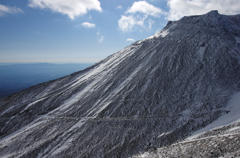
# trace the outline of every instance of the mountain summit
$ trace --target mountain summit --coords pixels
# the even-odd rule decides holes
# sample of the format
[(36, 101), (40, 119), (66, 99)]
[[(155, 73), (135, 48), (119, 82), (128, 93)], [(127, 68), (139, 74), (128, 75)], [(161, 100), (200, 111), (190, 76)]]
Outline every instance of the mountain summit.
[[(125, 157), (150, 155), (155, 156), (181, 155), (188, 150), (179, 151), (172, 146), (188, 137), (195, 131), (202, 129), (219, 118), (231, 113), (231, 109), (227, 108), (233, 95), (240, 91), (240, 15), (220, 15), (216, 10), (203, 15), (184, 17), (178, 21), (171, 21), (158, 33), (146, 39), (138, 41), (88, 68), (65, 77), (37, 85), (0, 100), (0, 157), (98, 157)], [(232, 145), (237, 144), (235, 149), (222, 146), (220, 154), (233, 154), (240, 153), (240, 148), (237, 142), (229, 139)], [(232, 121), (230, 126), (239, 129), (239, 123)], [(184, 146), (184, 149), (194, 150), (192, 146)], [(203, 157), (207, 157), (209, 153), (203, 151)], [(240, 133), (238, 129), (237, 137), (239, 141)], [(218, 149), (212, 149), (213, 154)], [(215, 136), (212, 131), (211, 136)]]

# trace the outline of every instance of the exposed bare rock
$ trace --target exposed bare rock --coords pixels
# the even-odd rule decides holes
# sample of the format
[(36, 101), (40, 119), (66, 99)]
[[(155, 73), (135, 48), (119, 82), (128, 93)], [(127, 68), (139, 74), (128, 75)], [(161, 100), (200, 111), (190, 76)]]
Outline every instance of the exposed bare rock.
[(107, 157), (129, 157), (150, 151), (155, 151), (163, 157), (169, 157), (178, 155), (189, 145), (196, 145), (197, 149), (193, 148), (186, 152), (181, 153), (183, 157), (201, 149), (206, 150), (200, 153), (204, 156), (215, 155), (221, 156), (227, 154), (232, 155), (239, 154), (239, 147), (229, 149), (212, 147), (211, 149), (201, 145), (202, 143), (207, 144), (216, 143), (220, 146), (239, 142), (239, 130), (235, 134), (228, 132), (229, 136), (221, 135), (214, 135), (209, 139), (199, 138), (192, 142), (187, 142), (180, 144), (175, 144), (186, 138), (193, 132), (206, 126), (221, 116), (230, 111), (225, 108), (232, 95), (240, 90), (240, 48), (239, 44), (240, 34), (240, 15), (227, 16), (221, 15), (216, 11), (212, 11), (204, 15), (184, 17), (178, 21), (169, 22), (163, 30), (151, 37), (138, 41), (92, 66), (86, 69), (62, 78), (37, 85), (22, 91), (0, 101), (0, 157), (45, 157), (50, 158), (65, 157)]

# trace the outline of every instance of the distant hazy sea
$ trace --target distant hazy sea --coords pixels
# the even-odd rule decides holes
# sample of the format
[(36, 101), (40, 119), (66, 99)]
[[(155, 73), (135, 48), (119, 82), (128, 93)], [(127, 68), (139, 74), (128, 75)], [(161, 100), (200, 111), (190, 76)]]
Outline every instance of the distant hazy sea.
[(41, 63), (39, 64), (0, 64), (0, 98), (3, 98), (19, 91), (40, 83), (56, 79), (84, 69), (94, 64), (90, 63), (86, 64), (87, 63), (79, 64), (57, 64)]

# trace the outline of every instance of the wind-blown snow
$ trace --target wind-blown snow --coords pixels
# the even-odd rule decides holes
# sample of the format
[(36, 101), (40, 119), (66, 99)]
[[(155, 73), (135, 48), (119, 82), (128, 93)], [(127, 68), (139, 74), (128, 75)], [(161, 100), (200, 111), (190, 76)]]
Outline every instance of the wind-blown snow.
[[(239, 121), (238, 113), (240, 108), (234, 103), (238, 102), (237, 97), (233, 97), (231, 105), (226, 108), (228, 102), (232, 94), (240, 91), (240, 58), (239, 47), (240, 27), (239, 16), (225, 16), (213, 11), (201, 16), (185, 17), (178, 21), (169, 22), (163, 30), (146, 39), (138, 41), (88, 68), (59, 79), (40, 84), (20, 92), (8, 98), (0, 100), (0, 157), (82, 157), (120, 157), (125, 158), (145, 151), (168, 146), (185, 138), (195, 131), (204, 127), (216, 120), (207, 130)], [(238, 127), (234, 124), (231, 128), (232, 132), (238, 131)], [(218, 139), (213, 133), (210, 138)], [(231, 111), (226, 114), (227, 110)], [(227, 116), (231, 115), (231, 119)]]

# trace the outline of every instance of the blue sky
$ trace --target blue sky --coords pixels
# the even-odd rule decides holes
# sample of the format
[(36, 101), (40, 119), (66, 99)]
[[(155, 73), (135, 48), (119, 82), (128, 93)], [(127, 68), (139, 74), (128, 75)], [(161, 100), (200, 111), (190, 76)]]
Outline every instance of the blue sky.
[(135, 41), (149, 37), (162, 29), (166, 24), (168, 20), (177, 20), (184, 16), (191, 15), (197, 15), (206, 13), (212, 10), (217, 10), (222, 14), (240, 14), (240, 0), (147, 0), (143, 1), (129, 0), (0, 0), (0, 63), (32, 62), (65, 63), (94, 63), (122, 49)]

